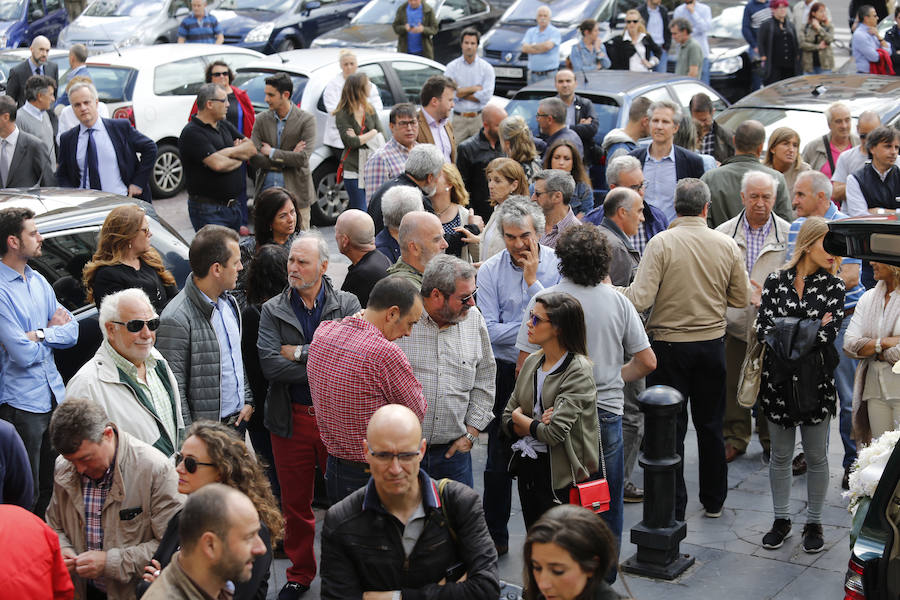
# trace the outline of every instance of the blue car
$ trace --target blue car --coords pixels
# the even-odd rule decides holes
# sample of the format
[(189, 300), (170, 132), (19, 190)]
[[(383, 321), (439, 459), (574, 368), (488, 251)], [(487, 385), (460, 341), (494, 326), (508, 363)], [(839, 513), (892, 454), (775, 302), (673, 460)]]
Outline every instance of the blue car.
[(224, 0), (213, 13), (222, 27), (226, 44), (233, 44), (268, 54), (308, 47), (313, 40), (323, 33), (347, 25), (352, 17), (366, 4), (365, 0)]
[(36, 36), (42, 35), (50, 39), (51, 45), (55, 45), (61, 31), (66, 25), (68, 21), (67, 13), (62, 0), (0, 0), (0, 47), (5, 48), (28, 47)]

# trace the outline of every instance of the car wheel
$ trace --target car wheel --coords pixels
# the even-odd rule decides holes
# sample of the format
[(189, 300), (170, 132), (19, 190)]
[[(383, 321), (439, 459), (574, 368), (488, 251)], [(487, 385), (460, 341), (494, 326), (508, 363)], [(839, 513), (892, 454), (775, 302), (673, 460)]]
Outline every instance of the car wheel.
[(178, 148), (170, 144), (159, 144), (158, 153), (153, 166), (151, 181), (151, 190), (153, 198), (170, 198), (181, 191), (185, 183), (183, 166)]
[(291, 38), (285, 38), (278, 46), (278, 52), (284, 52), (302, 48), (303, 46), (295, 40)]
[(313, 182), (316, 193), (316, 200), (311, 207), (311, 221), (314, 226), (333, 226), (341, 212), (346, 209), (349, 203), (348, 195), (342, 183), (336, 182), (337, 161), (332, 159), (323, 162), (313, 172)]

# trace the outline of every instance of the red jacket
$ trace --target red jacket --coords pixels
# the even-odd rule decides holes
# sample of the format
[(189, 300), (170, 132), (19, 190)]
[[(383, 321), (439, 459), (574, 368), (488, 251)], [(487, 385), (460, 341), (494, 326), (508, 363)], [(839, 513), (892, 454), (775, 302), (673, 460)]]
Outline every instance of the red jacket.
[(892, 75), (896, 75), (892, 65), (892, 61), (890, 53), (886, 50), (882, 48), (878, 48), (877, 50), (879, 58), (879, 62), (870, 62), (870, 74)]
[[(247, 93), (241, 89), (231, 86), (231, 89), (240, 105), (243, 112), (243, 120), (238, 130), (246, 137), (250, 138), (255, 121), (255, 111)], [(189, 120), (199, 111), (195, 100), (192, 106), (189, 116)]]
[(0, 508), (0, 548), (15, 549), (4, 553), (4, 557), (0, 564), (0, 600), (71, 600), (74, 596), (74, 586), (62, 557), (58, 535), (34, 514), (18, 506), (2, 504)]

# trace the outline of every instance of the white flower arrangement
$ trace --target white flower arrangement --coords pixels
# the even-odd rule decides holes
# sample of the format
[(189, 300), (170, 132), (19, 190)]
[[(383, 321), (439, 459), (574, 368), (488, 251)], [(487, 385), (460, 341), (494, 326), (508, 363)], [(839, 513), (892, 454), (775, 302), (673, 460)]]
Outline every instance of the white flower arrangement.
[(871, 498), (879, 482), (884, 469), (900, 436), (900, 430), (887, 431), (870, 444), (859, 451), (857, 460), (849, 477), (849, 490), (843, 493), (843, 497), (849, 499), (848, 511), (855, 516), (858, 507), (862, 500)]

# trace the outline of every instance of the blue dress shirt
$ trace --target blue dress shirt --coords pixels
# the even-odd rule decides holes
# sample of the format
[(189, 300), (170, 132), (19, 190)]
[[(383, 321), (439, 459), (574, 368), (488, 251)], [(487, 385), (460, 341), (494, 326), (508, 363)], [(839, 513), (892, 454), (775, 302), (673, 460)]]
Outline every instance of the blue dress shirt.
[[(277, 111), (271, 111), (276, 121), (276, 140), (274, 144), (271, 144), (272, 148), (269, 154), (269, 158), (272, 158), (276, 150), (280, 148), (282, 135), (288, 118), (290, 117), (293, 107), (291, 108), (283, 119), (279, 117)], [(284, 187), (284, 176), (283, 171), (269, 171), (265, 178), (262, 189), (266, 189), (270, 187)]]
[(551, 49), (545, 52), (537, 54), (528, 54), (528, 70), (540, 72), (559, 69), (560, 56), (561, 32), (551, 24), (542, 32), (538, 26), (531, 27), (527, 31), (523, 40), (523, 44), (538, 44), (547, 41), (551, 41), (555, 44)]
[[(58, 404), (65, 400), (65, 388), (61, 377), (55, 366), (52, 348), (62, 349), (74, 346), (78, 338), (78, 323), (70, 313), (71, 320), (66, 325), (47, 327), (48, 323), (57, 309), (62, 307), (57, 300), (52, 288), (43, 276), (26, 265), (24, 278), (12, 268), (0, 261), (0, 404), (9, 404), (15, 408), (34, 413), (45, 413), (51, 410), (51, 391)], [(26, 337), (25, 333), (43, 328), (45, 336), (44, 342), (32, 342)]]
[(674, 147), (673, 143), (669, 154), (660, 160), (653, 158), (648, 150), (643, 170), (646, 186), (644, 194), (644, 200), (661, 211), (669, 222), (673, 221), (676, 217), (674, 206), (674, 193), (677, 182)]
[[(102, 191), (127, 196), (128, 190), (120, 174), (117, 158), (117, 152), (107, 131), (102, 118), (98, 118), (93, 126), (94, 130), (93, 137), (97, 152), (100, 179)], [(79, 123), (80, 127), (76, 150), (76, 160), (81, 173), (84, 173), (88, 136), (88, 128)]]
[(241, 343), (240, 325), (235, 307), (224, 294), (214, 301), (200, 291), (202, 297), (213, 306), (211, 322), (219, 344), (220, 364), (221, 371), (220, 378), (220, 418), (227, 417), (241, 410), (244, 405), (244, 376)]

